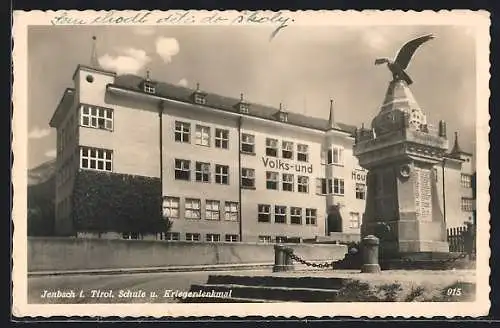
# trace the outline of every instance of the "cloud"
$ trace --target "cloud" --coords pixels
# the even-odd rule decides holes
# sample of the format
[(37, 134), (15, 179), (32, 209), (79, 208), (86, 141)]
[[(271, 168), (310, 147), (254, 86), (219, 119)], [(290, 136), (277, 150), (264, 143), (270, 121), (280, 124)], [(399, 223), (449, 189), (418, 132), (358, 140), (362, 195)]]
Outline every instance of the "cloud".
[(28, 137), (28, 138), (33, 139), (40, 139), (45, 137), (49, 135), (51, 131), (50, 128), (45, 129), (41, 129), (37, 127), (36, 127), (31, 131), (29, 132)]
[(188, 83), (187, 79), (183, 78), (178, 82), (178, 85), (185, 87), (189, 86), (188, 85)]
[(126, 48), (120, 50), (121, 54), (114, 56), (107, 54), (104, 55), (99, 58), (99, 63), (101, 67), (107, 70), (114, 71), (119, 75), (126, 74), (136, 74), (147, 64), (151, 61), (151, 59), (144, 50), (132, 48)]
[(154, 27), (144, 26), (140, 26), (142, 27), (137, 27), (133, 29), (133, 33), (137, 35), (144, 36), (149, 36), (155, 34), (155, 30)]
[(56, 157), (56, 151), (55, 149), (51, 149), (51, 150), (46, 151), (44, 155), (47, 157), (52, 158)]
[(162, 58), (164, 62), (168, 63), (171, 62), (173, 56), (174, 56), (179, 53), (180, 50), (178, 41), (174, 38), (160, 37), (158, 37), (156, 41), (156, 51), (161, 58)]

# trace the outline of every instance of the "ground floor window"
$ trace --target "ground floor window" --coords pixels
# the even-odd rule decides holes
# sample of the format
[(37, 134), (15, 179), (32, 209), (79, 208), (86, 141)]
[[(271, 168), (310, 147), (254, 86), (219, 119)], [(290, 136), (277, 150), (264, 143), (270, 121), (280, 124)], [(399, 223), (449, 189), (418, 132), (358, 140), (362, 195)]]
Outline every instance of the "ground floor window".
[(287, 241), (287, 237), (285, 236), (276, 236), (275, 241), (276, 239), (276, 243), (286, 243)]
[(160, 240), (171, 241), (179, 241), (180, 239), (180, 233), (178, 232), (169, 232), (165, 233), (161, 233), (159, 234), (159, 238)]
[(131, 240), (136, 240), (141, 239), (142, 236), (138, 233), (134, 232), (126, 232), (122, 234), (122, 238), (124, 239)]
[(360, 214), (356, 212), (351, 212), (350, 215), (349, 223), (349, 227), (352, 228), (356, 229), (360, 227)]
[(298, 207), (291, 207), (291, 211), (290, 215), (291, 219), (291, 224), (302, 224), (302, 209)]
[(257, 238), (259, 238), (259, 242), (262, 243), (271, 243), (272, 241), (272, 237), (270, 236), (262, 236), (262, 235)]
[(209, 242), (219, 242), (220, 240), (220, 235), (218, 234), (207, 234), (206, 237), (206, 241)]
[(306, 211), (306, 225), (316, 225), (317, 214), (317, 210), (315, 209), (307, 208)]
[(234, 234), (226, 234), (225, 237), (225, 241), (228, 242), (237, 242), (239, 238), (238, 239), (238, 235)]
[(186, 233), (186, 241), (200, 241), (200, 234), (198, 233)]

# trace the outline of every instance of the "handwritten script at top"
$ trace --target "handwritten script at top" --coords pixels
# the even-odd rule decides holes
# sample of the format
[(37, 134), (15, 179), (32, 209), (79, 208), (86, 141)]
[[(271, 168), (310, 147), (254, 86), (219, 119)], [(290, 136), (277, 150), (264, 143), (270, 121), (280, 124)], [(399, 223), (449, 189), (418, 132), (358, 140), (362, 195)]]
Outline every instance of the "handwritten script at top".
[(107, 12), (97, 12), (94, 14), (85, 14), (86, 17), (80, 17), (78, 13), (74, 14), (67, 12), (58, 12), (51, 20), (52, 25), (98, 25), (105, 24), (128, 25), (146, 25), (151, 24), (162, 25), (193, 25), (197, 24), (204, 25), (270, 25), (276, 26), (275, 30), (271, 33), (270, 39), (275, 37), (277, 33), (294, 22), (294, 19), (280, 11), (276, 12), (251, 11), (235, 12), (212, 12), (202, 13), (190, 11), (178, 12), (153, 13), (148, 11), (129, 13), (113, 11)]

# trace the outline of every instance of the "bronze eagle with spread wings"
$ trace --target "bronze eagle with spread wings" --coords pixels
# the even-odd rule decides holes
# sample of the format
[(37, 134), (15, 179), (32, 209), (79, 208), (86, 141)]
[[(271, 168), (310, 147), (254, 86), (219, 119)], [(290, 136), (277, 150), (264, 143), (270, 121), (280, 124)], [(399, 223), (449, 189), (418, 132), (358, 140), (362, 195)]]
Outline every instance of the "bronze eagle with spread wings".
[(405, 81), (409, 85), (413, 83), (413, 82), (409, 75), (405, 72), (414, 54), (419, 47), (424, 43), (436, 37), (432, 34), (428, 34), (423, 36), (416, 38), (404, 44), (398, 52), (394, 60), (387, 58), (380, 58), (375, 60), (375, 65), (378, 65), (386, 63), (393, 76), (393, 81), (401, 80)]

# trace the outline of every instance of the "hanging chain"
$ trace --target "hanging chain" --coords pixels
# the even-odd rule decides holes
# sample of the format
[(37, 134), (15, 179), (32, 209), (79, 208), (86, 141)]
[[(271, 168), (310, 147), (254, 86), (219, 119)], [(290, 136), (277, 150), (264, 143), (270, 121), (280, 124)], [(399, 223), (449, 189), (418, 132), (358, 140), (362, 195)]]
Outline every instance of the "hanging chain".
[[(452, 263), (460, 259), (462, 259), (466, 257), (467, 255), (467, 253), (460, 253), (459, 255), (453, 258), (446, 259), (442, 260), (437, 260), (432, 262), (444, 264), (448, 263)], [(404, 262), (411, 263), (416, 262), (410, 258), (403, 258), (402, 261)]]
[(310, 267), (321, 268), (334, 268), (335, 264), (336, 264), (342, 261), (343, 260), (329, 262), (319, 263), (315, 263), (307, 261), (299, 257), (293, 253), (293, 250), (288, 250), (290, 251), (287, 251), (291, 259)]

